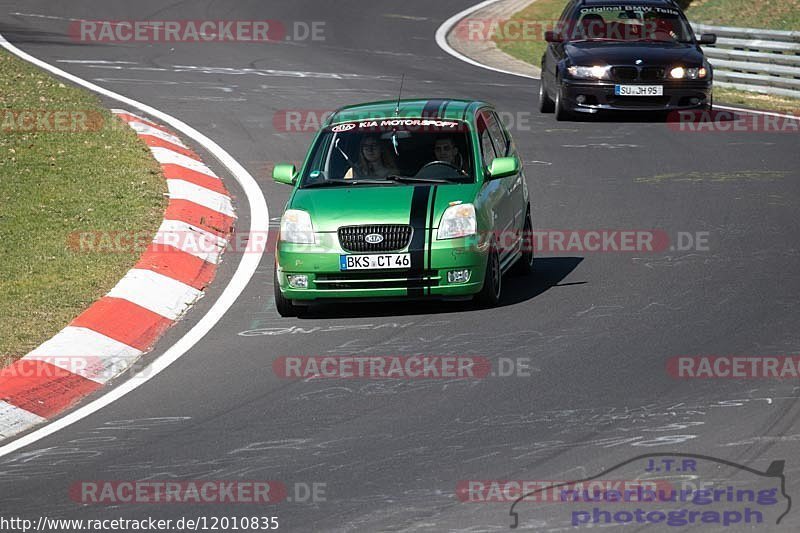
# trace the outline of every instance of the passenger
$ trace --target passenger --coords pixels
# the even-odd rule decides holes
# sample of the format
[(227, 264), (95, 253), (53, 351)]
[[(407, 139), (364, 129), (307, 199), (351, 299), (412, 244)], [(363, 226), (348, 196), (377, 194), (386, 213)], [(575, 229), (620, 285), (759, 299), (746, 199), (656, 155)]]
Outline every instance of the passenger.
[(354, 170), (351, 168), (344, 177), (348, 179), (352, 178), (354, 173), (356, 177), (365, 178), (381, 178), (398, 173), (398, 171), (393, 155), (386, 145), (380, 141), (379, 137), (375, 136), (366, 136), (361, 139), (359, 149), (359, 158)]

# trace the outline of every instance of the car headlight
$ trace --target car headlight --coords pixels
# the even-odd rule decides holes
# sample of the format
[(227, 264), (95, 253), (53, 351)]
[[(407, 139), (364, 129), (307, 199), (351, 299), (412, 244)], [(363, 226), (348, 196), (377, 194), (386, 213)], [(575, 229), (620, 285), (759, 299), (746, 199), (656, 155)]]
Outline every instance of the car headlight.
[(301, 244), (315, 244), (315, 236), (310, 216), (306, 211), (291, 209), (285, 211), (281, 219), (280, 230), (280, 237), (282, 241), (287, 242)]
[(685, 68), (680, 66), (673, 68), (670, 72), (670, 77), (674, 79), (702, 79), (706, 77), (708, 72), (705, 67), (693, 68)]
[(437, 233), (437, 239), (441, 240), (467, 236), (477, 233), (477, 220), (474, 205), (470, 203), (464, 203), (462, 204), (452, 205), (446, 209), (442, 216)]
[(609, 79), (610, 66), (570, 66), (567, 70), (570, 76), (574, 78), (585, 79)]

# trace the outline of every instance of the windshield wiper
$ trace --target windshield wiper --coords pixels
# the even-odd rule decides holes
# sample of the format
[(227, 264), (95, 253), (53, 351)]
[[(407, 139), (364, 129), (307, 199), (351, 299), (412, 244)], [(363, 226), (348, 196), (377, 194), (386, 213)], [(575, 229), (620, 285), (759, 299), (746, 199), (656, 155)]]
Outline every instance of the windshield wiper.
[(334, 146), (341, 154), (346, 161), (350, 164), (351, 168), (355, 168), (355, 164), (353, 163), (349, 157), (346, 152), (339, 147), (339, 143), (341, 139), (341, 137), (337, 136), (335, 143), (334, 141)]
[(445, 179), (433, 178), (421, 178), (409, 176), (395, 175), (386, 175), (386, 180), (397, 182), (410, 182), (433, 183), (450, 183), (450, 180)]

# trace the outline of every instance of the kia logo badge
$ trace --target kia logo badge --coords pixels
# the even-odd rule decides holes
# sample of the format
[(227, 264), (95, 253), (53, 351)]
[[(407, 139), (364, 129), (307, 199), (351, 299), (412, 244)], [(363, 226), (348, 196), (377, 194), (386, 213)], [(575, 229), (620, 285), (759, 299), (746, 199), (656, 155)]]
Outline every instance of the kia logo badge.
[(376, 244), (380, 243), (384, 241), (384, 239), (383, 235), (375, 233), (373, 233), (365, 236), (365, 241), (370, 244)]
[(347, 124), (342, 124), (335, 126), (330, 130), (333, 132), (345, 132), (354, 129), (357, 125), (353, 123), (345, 123)]

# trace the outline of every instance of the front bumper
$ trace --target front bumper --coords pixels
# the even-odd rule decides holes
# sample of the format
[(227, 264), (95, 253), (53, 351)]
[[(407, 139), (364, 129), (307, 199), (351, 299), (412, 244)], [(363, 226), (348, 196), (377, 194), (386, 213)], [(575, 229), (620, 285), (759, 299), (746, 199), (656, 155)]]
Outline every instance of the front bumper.
[[(619, 110), (664, 111), (699, 108), (706, 106), (711, 101), (712, 81), (708, 80), (699, 81), (695, 80), (687, 81), (664, 80), (651, 82), (618, 82), (603, 80), (583, 80), (563, 79), (561, 93), (563, 105), (569, 110), (575, 112), (594, 113), (600, 110)], [(615, 96), (615, 86), (620, 84), (625, 85), (663, 85), (663, 96)], [(578, 101), (582, 95), (583, 101)]]
[[(340, 271), (340, 255), (349, 253), (340, 247), (335, 233), (317, 233), (317, 244), (312, 245), (278, 242), (276, 254), (278, 281), (284, 297), (300, 303), (333, 298), (367, 299), (380, 298), (407, 298), (462, 299), (478, 292), (482, 289), (488, 254), (488, 245), (479, 244), (474, 236), (443, 241), (434, 240), (430, 248), (426, 247), (422, 254), (424, 258), (420, 268), (408, 270), (372, 270)], [(462, 283), (449, 283), (447, 277), (448, 270), (470, 269), (471, 273), (469, 281)], [(308, 288), (294, 288), (289, 286), (287, 275), (304, 274), (308, 276)], [(406, 250), (385, 253), (401, 253), (410, 251)]]

